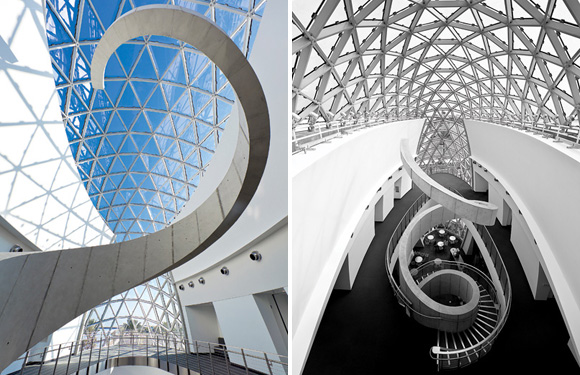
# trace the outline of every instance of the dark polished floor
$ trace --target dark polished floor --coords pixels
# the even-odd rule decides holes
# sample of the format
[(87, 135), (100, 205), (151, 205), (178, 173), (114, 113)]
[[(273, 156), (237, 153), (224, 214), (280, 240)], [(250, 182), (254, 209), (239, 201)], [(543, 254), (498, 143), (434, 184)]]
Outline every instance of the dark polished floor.
[[(404, 311), (397, 303), (387, 278), (384, 266), (384, 252), (392, 232), (407, 209), (421, 193), (415, 188), (395, 202), (395, 206), (384, 222), (375, 224), (376, 234), (365, 257), (352, 290), (348, 291), (334, 291), (330, 298), (307, 362), (304, 374), (372, 374), (403, 370), (412, 374), (428, 374), (437, 372), (435, 363), (429, 356), (429, 349), (436, 343), (436, 331), (421, 326), (406, 316)], [(489, 354), (473, 365), (453, 371), (458, 374), (490, 374), (511, 371), (522, 373), (580, 374), (580, 370), (567, 346), (568, 334), (555, 301), (535, 301), (528, 286), (524, 273), (509, 239), (511, 227), (502, 227), (496, 222), (495, 226), (488, 228), (502, 255), (510, 276), (513, 290), (512, 311), (504, 328)], [(450, 175), (433, 175), (442, 185), (453, 187), (470, 199), (487, 200), (487, 194), (479, 194), (472, 192), (466, 183)]]

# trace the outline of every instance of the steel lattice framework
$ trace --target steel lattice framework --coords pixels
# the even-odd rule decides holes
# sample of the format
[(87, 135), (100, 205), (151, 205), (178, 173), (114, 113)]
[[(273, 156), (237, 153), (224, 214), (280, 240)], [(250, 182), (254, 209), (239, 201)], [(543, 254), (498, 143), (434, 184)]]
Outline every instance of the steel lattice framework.
[(434, 166), (441, 162), (456, 167), (461, 163), (467, 168), (464, 157), (469, 154), (462, 119), (474, 119), (495, 122), (556, 134), (556, 138), (579, 143), (578, 110), (580, 106), (579, 80), (580, 32), (580, 4), (574, 0), (468, 0), (458, 1), (327, 0), (313, 3), (293, 1), (293, 102), (294, 124), (307, 123), (309, 115), (324, 121), (373, 115), (389, 119), (427, 118), (419, 154), (421, 164)]

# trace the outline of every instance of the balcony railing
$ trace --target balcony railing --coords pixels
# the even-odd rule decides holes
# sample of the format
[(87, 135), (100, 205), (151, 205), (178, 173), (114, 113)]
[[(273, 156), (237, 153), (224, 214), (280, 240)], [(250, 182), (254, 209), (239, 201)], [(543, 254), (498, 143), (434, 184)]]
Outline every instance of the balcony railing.
[(191, 374), (264, 375), (288, 375), (288, 357), (283, 355), (268, 353), (221, 344), (199, 341), (189, 341), (183, 338), (169, 335), (163, 336), (144, 334), (123, 334), (118, 336), (94, 337), (64, 344), (49, 346), (39, 350), (28, 351), (21, 356), (22, 365), (19, 371), (13, 372), (12, 375), (44, 375), (95, 374), (108, 368), (126, 365), (140, 365), (156, 367), (177, 375)]
[(383, 125), (388, 123), (405, 120), (408, 118), (392, 119), (382, 118), (357, 119), (325, 122), (318, 122), (314, 124), (296, 124), (292, 130), (292, 153), (306, 152), (310, 149), (317, 145), (348, 134), (360, 129)]

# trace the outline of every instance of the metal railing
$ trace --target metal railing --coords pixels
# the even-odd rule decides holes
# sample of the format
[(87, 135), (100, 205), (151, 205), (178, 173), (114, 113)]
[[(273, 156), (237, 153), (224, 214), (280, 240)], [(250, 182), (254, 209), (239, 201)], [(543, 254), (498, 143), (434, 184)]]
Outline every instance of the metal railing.
[(417, 268), (417, 275), (413, 277), (416, 279), (420, 279), (434, 272), (445, 269), (450, 269), (459, 271), (468, 275), (481, 285), (490, 295), (495, 304), (499, 303), (496, 289), (491, 279), (482, 271), (476, 267), (466, 263), (442, 260), (437, 261), (433, 260), (424, 264)]
[[(486, 248), (490, 255), (501, 284), (501, 290), (505, 299), (505, 309), (499, 309), (498, 314), (498, 322), (490, 334), (481, 341), (476, 344), (466, 348), (458, 350), (436, 346), (431, 348), (431, 357), (437, 361), (439, 371), (444, 365), (444, 369), (458, 368), (477, 361), (489, 351), (503, 328), (511, 310), (512, 291), (509, 276), (507, 270), (497, 247), (485, 226), (477, 224), (476, 228), (483, 240)], [(497, 305), (497, 296), (495, 296), (494, 300)]]
[(409, 316), (415, 314), (426, 319), (440, 320), (441, 318), (437, 316), (428, 316), (413, 309), (412, 303), (404, 294), (395, 280), (390, 270), (391, 259), (397, 245), (403, 233), (413, 218), (417, 213), (429, 199), (428, 195), (422, 194), (411, 206), (402, 217), (394, 231), (388, 243), (385, 258), (385, 265), (388, 278), (398, 302), (401, 306), (405, 307)]
[(309, 124), (305, 123), (293, 125), (292, 134), (292, 153), (295, 154), (301, 152), (305, 152), (318, 144), (326, 142), (334, 138), (340, 137), (356, 130), (382, 125), (393, 122), (407, 120), (405, 119), (388, 119), (383, 117), (381, 118), (358, 119), (324, 122), (318, 122), (314, 124)]
[[(313, 124), (303, 123), (295, 124), (292, 129), (292, 150), (293, 154), (308, 150), (317, 145), (361, 128), (370, 127), (387, 124), (387, 123), (420, 118), (415, 116), (404, 116), (400, 118), (389, 118), (381, 117), (365, 119), (364, 118), (324, 122), (317, 122)], [(555, 123), (544, 123), (540, 121), (523, 121), (520, 119), (512, 119), (503, 117), (477, 116), (464, 116), (465, 119), (488, 122), (519, 129), (528, 132), (532, 132), (545, 138), (553, 139), (556, 142), (566, 142), (570, 148), (576, 148), (580, 147), (580, 127), (571, 125), (562, 125)]]
[(108, 368), (131, 364), (157, 367), (176, 375), (191, 374), (263, 375), (288, 375), (288, 356), (229, 346), (229, 345), (199, 341), (190, 341), (181, 337), (169, 335), (133, 334), (113, 336), (94, 337), (73, 342), (50, 346), (33, 351), (29, 350), (20, 357), (22, 365), (20, 370), (12, 373), (14, 375), (48, 375), (95, 374)]
[(482, 117), (480, 118), (470, 118), (470, 119), (489, 122), (518, 129), (528, 132), (532, 132), (543, 137), (552, 139), (556, 142), (564, 142), (568, 144), (570, 148), (576, 148), (580, 146), (580, 129), (576, 121), (575, 126), (569, 125), (563, 125), (555, 123), (551, 123), (538, 121), (523, 121), (516, 119), (509, 119), (494, 117)]
[[(442, 368), (444, 359), (446, 369), (461, 367), (465, 363), (471, 363), (477, 360), (487, 353), (505, 324), (511, 307), (511, 286), (506, 267), (492, 238), (485, 226), (476, 225), (477, 230), (480, 234), (490, 255), (499, 279), (506, 304), (506, 309), (498, 311), (498, 323), (489, 335), (481, 341), (467, 348), (457, 350), (436, 346), (431, 348), (430, 356), (437, 361), (438, 370)], [(442, 318), (435, 316), (427, 316), (413, 309), (412, 303), (400, 289), (391, 272), (391, 262), (398, 262), (398, 259), (392, 260), (392, 256), (403, 233), (417, 213), (429, 199), (424, 193), (412, 204), (396, 227), (388, 243), (385, 258), (385, 265), (388, 278), (399, 304), (404, 307), (410, 317), (414, 314), (423, 318), (435, 320)], [(460, 264), (456, 262), (442, 261), (439, 266), (433, 260), (417, 268), (418, 272), (416, 277), (445, 268), (451, 268), (465, 272), (481, 284), (490, 293), (495, 305), (499, 304), (498, 291), (489, 276), (475, 267), (465, 263)], [(399, 261), (399, 267), (403, 266)], [(469, 357), (470, 361), (464, 361)]]

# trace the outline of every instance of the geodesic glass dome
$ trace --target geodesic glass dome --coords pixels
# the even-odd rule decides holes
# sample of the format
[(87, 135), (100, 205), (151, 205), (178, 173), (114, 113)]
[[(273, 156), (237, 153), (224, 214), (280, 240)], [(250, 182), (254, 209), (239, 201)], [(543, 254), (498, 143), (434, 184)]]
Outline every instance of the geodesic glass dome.
[[(170, 38), (152, 35), (136, 38), (118, 48), (107, 64), (104, 90), (93, 90), (90, 80), (90, 64), (97, 45), (104, 32), (115, 20), (136, 7), (153, 4), (171, 4), (191, 9), (208, 17), (227, 33), (245, 55), (249, 57), (267, 0), (114, 0), (108, 1), (86, 0), (47, 0), (45, 13), (47, 38), (64, 125), (79, 174), (94, 205), (120, 241), (136, 238), (166, 227), (193, 194), (210, 162), (228, 121), (236, 96), (224, 75), (211, 61), (192, 46)], [(182, 321), (172, 278), (168, 274), (113, 298), (88, 312), (85, 321), (85, 335), (106, 334), (131, 327), (143, 332), (183, 334)]]
[(293, 1), (293, 100), (294, 125), (308, 123), (309, 116), (322, 123), (338, 119), (369, 116), (392, 120), (426, 118), (417, 160), (426, 169), (437, 170), (446, 169), (470, 182), (471, 173), (468, 161), (469, 147), (462, 120), (471, 119), (500, 123), (541, 132), (548, 136), (574, 144), (579, 144), (578, 110), (579, 106), (580, 8), (576, 2), (560, 0), (474, 0), (458, 1), (446, 0), (380, 1), (330, 0), (311, 2)]

